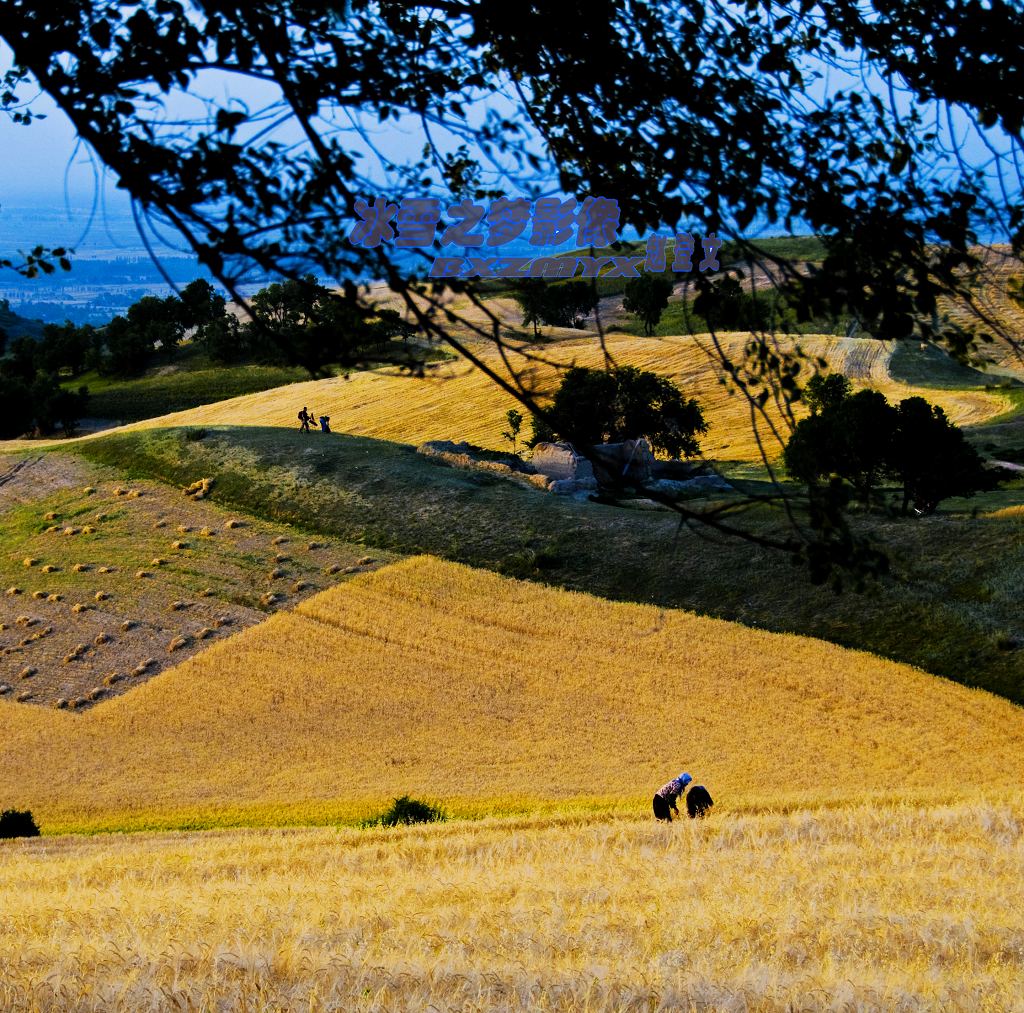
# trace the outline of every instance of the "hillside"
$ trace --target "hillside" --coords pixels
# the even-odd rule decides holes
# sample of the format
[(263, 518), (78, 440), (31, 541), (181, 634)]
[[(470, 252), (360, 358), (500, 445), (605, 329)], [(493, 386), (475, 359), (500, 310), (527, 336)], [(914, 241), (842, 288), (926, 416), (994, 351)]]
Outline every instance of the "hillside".
[(21, 316), (11, 310), (8, 301), (0, 299), (0, 330), (6, 333), (8, 341), (12, 341), (20, 337), (25, 336), (36, 339), (42, 336), (43, 324), (42, 320), (31, 319)]
[[(950, 501), (951, 513), (925, 518), (863, 519), (860, 530), (885, 543), (894, 576), (871, 584), (865, 593), (836, 596), (810, 582), (784, 555), (737, 542), (712, 539), (679, 524), (672, 514), (577, 502), (518, 486), (488, 474), (445, 467), (401, 444), (343, 435), (328, 438), (268, 427), (244, 426), (202, 430), (152, 428), (74, 444), (79, 453), (136, 477), (156, 478), (179, 487), (205, 475), (216, 476), (213, 501), (276, 522), (283, 521), (373, 547), (409, 554), (425, 553), (616, 599), (685, 608), (782, 632), (794, 632), (868, 650), (1024, 702), (1023, 632), (1019, 600), (1024, 561), (1019, 513), (991, 514), (1020, 502), (1019, 488), (988, 495), (979, 517), (970, 515), (978, 500)], [(787, 531), (782, 513), (766, 507), (747, 512), (745, 522), (756, 532), (778, 535)]]
[[(501, 436), (506, 411), (518, 403), (472, 365), (461, 361), (433, 365), (424, 379), (413, 378), (394, 369), (369, 370), (342, 377), (296, 383), (153, 418), (125, 428), (130, 430), (155, 427), (225, 425), (297, 427), (296, 412), (305, 405), (318, 414), (329, 414), (334, 431), (411, 444), (432, 440), (465, 440), (490, 449), (508, 449)], [(653, 370), (671, 377), (702, 403), (710, 428), (701, 445), (706, 456), (720, 461), (759, 461), (758, 444), (750, 424), (750, 407), (745, 399), (722, 383), (721, 370), (706, 337), (652, 339), (610, 334), (605, 346), (615, 362)], [(976, 425), (1009, 411), (1013, 405), (1006, 394), (978, 389), (931, 389), (925, 384), (913, 387), (892, 380), (887, 369), (894, 343), (826, 336), (801, 336), (799, 345), (807, 355), (825, 357), (831, 368), (848, 374), (857, 385), (876, 387), (892, 400), (918, 393), (941, 405), (958, 425)], [(527, 369), (526, 384), (540, 391), (551, 390), (556, 378), (555, 365), (601, 365), (601, 347), (593, 336), (573, 338), (571, 330), (558, 342), (522, 350), (535, 358), (512, 357), (516, 369)], [(732, 357), (739, 357), (750, 335), (732, 332), (721, 336), (722, 345)], [(501, 375), (510, 376), (493, 349), (480, 354)], [(760, 433), (772, 458), (781, 451), (763, 422)], [(777, 412), (769, 413), (774, 423), (780, 421)]]
[(0, 469), (0, 623), (0, 694), (24, 703), (78, 709), (127, 690), (216, 641), (310, 595), (350, 573), (391, 558), (387, 552), (368, 557), (365, 548), (325, 536), (311, 541), (287, 526), (229, 513), (206, 499), (199, 501), (155, 482), (125, 483), (120, 473), (69, 455), (53, 453), (26, 458)]
[(617, 804), (644, 810), (654, 787), (684, 768), (710, 787), (726, 812), (887, 799), (948, 799), (1004, 793), (1018, 787), (1024, 774), (1024, 711), (1002, 700), (875, 657), (800, 637), (777, 635), (657, 607), (621, 604), (519, 582), (429, 558), (415, 558), (353, 579), (214, 646), (126, 694), (80, 715), (0, 702), (5, 735), (0, 744), (6, 803), (30, 807), (47, 829), (303, 822), (356, 818), (402, 792), (443, 799), (458, 812), (497, 812), (571, 805)]

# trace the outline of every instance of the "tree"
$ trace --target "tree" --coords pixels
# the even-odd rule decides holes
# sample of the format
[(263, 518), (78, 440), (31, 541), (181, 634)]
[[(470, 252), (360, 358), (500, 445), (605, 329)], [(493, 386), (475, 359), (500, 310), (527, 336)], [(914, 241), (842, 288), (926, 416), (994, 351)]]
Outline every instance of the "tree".
[[(94, 156), (131, 196), (144, 224), (180, 236), (242, 306), (240, 285), (256, 271), (296, 280), (308, 271), (339, 282), (381, 277), (400, 295), (425, 338), (449, 342), (531, 412), (539, 406), (526, 384), (477, 353), (450, 327), (450, 314), (479, 338), (510, 348), (494, 315), (469, 291), (470, 313), (450, 309), (446, 289), (467, 290), (464, 282), (421, 284), (417, 264), (347, 241), (356, 197), (383, 192), (396, 201), (425, 191), (481, 199), (509, 181), (531, 199), (542, 194), (607, 194), (620, 202), (621, 227), (687, 229), (728, 239), (739, 262), (770, 267), (801, 320), (846, 309), (881, 338), (938, 339), (962, 356), (988, 327), (970, 289), (983, 260), (972, 248), (978, 235), (995, 236), (1024, 251), (1024, 216), (1019, 149), (1024, 110), (1006, 75), (1021, 64), (1024, 8), (1006, 1), (950, 3), (945, 0), (646, 4), (623, 0), (570, 0), (569, 5), (513, 5), (495, 0), (443, 0), (429, 4), (350, 0), (343, 4), (272, 0), (254, 5), (69, 0), (56, 6), (12, 0), (5, 6), (0, 35), (14, 56), (0, 101), (18, 123), (32, 124), (35, 91), (50, 97)], [(746, 401), (758, 430), (784, 441), (794, 421), (796, 355), (780, 354), (762, 334), (735, 358), (715, 347), (728, 382)], [(871, 565), (878, 556), (839, 527), (819, 528), (817, 508), (771, 545), (845, 566)], [(779, 226), (820, 235), (826, 254), (813, 268), (773, 257), (755, 237)], [(280, 100), (268, 107), (237, 102), (230, 82), (203, 96), (210, 72), (229, 79), (256, 79)], [(376, 145), (390, 119), (417, 133), (418, 158), (395, 159)], [(26, 274), (51, 271), (65, 251), (36, 248), (7, 265)], [(742, 525), (675, 503), (681, 517), (769, 544)], [(946, 297), (976, 308), (976, 327), (957, 326), (937, 311)], [(191, 123), (176, 114), (182, 94), (204, 99)], [(697, 295), (718, 290), (722, 280), (700, 274)], [(767, 412), (778, 405), (784, 425)]]
[(251, 302), (253, 320), (248, 326), (248, 340), (271, 361), (302, 366), (315, 378), (325, 375), (330, 364), (351, 365), (378, 353), (388, 340), (405, 328), (398, 313), (366, 305), (357, 300), (352, 289), (337, 294), (318, 283), (311, 274), (299, 279), (273, 283), (256, 293)]
[(543, 297), (540, 301), (540, 315), (543, 322), (551, 326), (582, 328), (588, 315), (594, 310), (598, 300), (596, 292), (592, 285), (582, 280), (551, 283), (542, 282), (545, 286)]
[(22, 379), (6, 375), (0, 375), (0, 439), (14, 439), (31, 432), (34, 424), (34, 417), (29, 386)]
[(826, 378), (816, 377), (808, 386), (812, 413), (797, 425), (785, 449), (784, 462), (791, 476), (812, 485), (834, 476), (848, 482), (864, 505), (869, 505), (883, 479), (890, 478), (902, 484), (902, 511), (905, 515), (912, 502), (918, 514), (932, 514), (941, 500), (953, 496), (967, 496), (995, 485), (995, 474), (986, 470), (978, 453), (965, 441), (962, 431), (950, 423), (942, 409), (919, 397), (907, 398), (894, 407), (877, 391), (863, 390), (851, 395), (847, 378), (834, 374)]
[(523, 327), (532, 325), (535, 339), (539, 337), (539, 325), (543, 320), (546, 303), (548, 282), (538, 278), (526, 278), (517, 281), (512, 293), (521, 310)]
[(549, 428), (551, 435), (571, 443), (584, 454), (589, 447), (605, 442), (616, 442), (646, 437), (654, 449), (674, 457), (695, 455), (699, 450), (698, 436), (708, 429), (697, 401), (686, 398), (672, 382), (656, 374), (631, 367), (622, 367), (610, 371), (573, 367), (566, 372), (540, 425), (534, 427), (535, 439)]
[(509, 428), (502, 433), (503, 438), (512, 444), (512, 448), (513, 454), (518, 454), (517, 444), (524, 418), (523, 414), (515, 409), (509, 409), (506, 414), (506, 421)]
[(128, 324), (138, 335), (140, 341), (151, 349), (160, 351), (165, 358), (172, 358), (185, 333), (186, 327), (183, 302), (174, 296), (163, 298), (152, 296), (143, 296), (128, 308), (127, 315)]
[(798, 424), (785, 450), (784, 461), (790, 474), (805, 482), (816, 482), (835, 474), (850, 483), (864, 506), (869, 505), (881, 479), (891, 471), (896, 439), (897, 413), (881, 393), (871, 390), (863, 390), (839, 398), (834, 396), (844, 386), (834, 379), (830, 384), (817, 384), (817, 393), (833, 396), (813, 414)]
[(179, 294), (181, 305), (179, 312), (179, 318), (186, 329), (194, 328), (199, 329), (216, 322), (224, 316), (226, 305), (225, 298), (217, 292), (207, 280), (200, 278), (189, 283)]
[(941, 500), (954, 496), (972, 496), (975, 492), (993, 488), (995, 484), (995, 473), (987, 470), (976, 450), (967, 443), (961, 430), (949, 421), (941, 407), (930, 404), (920, 396), (902, 400), (897, 408), (898, 426), (893, 471), (903, 485), (902, 512), (906, 514), (911, 503), (919, 514), (932, 514)]
[(623, 307), (626, 311), (636, 315), (643, 325), (645, 335), (652, 336), (673, 291), (672, 281), (659, 275), (645, 272), (639, 278), (628, 281), (624, 290)]
[(818, 373), (809, 380), (803, 391), (803, 400), (812, 414), (818, 414), (835, 410), (852, 392), (852, 386), (848, 378), (840, 373), (822, 374)]
[(62, 325), (46, 324), (43, 329), (39, 356), (41, 367), (55, 374), (67, 369), (72, 377), (78, 377), (87, 367), (88, 361), (95, 344), (95, 329), (90, 325), (77, 326), (68, 320)]
[(116, 316), (101, 330), (99, 339), (102, 349), (98, 362), (98, 369), (103, 375), (134, 376), (143, 372), (151, 362), (154, 350), (152, 341), (142, 329), (132, 323), (128, 317)]

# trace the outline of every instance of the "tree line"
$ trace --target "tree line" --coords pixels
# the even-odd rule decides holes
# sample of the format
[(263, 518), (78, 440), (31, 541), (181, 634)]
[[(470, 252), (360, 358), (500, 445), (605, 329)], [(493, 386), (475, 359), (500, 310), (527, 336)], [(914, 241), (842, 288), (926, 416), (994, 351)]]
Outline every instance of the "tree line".
[(419, 365), (413, 347), (407, 343), (412, 331), (395, 310), (362, 307), (356, 302), (354, 291), (338, 293), (319, 284), (313, 276), (268, 284), (250, 299), (250, 318), (243, 320), (229, 310), (225, 298), (205, 279), (196, 279), (178, 293), (167, 297), (145, 296), (105, 325), (46, 324), (39, 339), (24, 335), (10, 341), (0, 328), (0, 438), (12, 438), (28, 433), (48, 436), (59, 428), (70, 434), (88, 407), (88, 389), (73, 382), (88, 372), (111, 378), (135, 378), (154, 366), (174, 363), (187, 343), (204, 353), (214, 364), (229, 365), (251, 362), (266, 365), (303, 367), (314, 379), (326, 375), (330, 367), (363, 364), (392, 343), (391, 359), (404, 348), (409, 366)]

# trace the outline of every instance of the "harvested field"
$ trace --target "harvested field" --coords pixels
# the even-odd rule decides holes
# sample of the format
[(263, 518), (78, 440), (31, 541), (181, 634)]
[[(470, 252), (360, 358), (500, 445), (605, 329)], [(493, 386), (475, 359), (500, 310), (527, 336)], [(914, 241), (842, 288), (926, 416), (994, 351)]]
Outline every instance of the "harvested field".
[[(27, 665), (33, 668), (31, 704), (49, 706), (66, 699), (76, 710), (91, 704), (90, 692), (106, 684), (106, 696), (127, 692), (142, 679), (133, 674), (148, 657), (161, 659), (144, 670), (147, 679), (170, 665), (170, 643), (175, 663), (205, 646), (194, 639), (196, 631), (209, 628), (207, 643), (259, 622), (277, 608), (288, 608), (340, 578), (326, 575), (329, 565), (352, 566), (365, 554), (365, 547), (325, 538), (321, 547), (290, 560), (283, 572), (290, 579), (271, 604), (261, 601), (275, 554), (272, 541), (290, 528), (261, 522), (228, 526), (230, 514), (208, 503), (198, 503), (157, 483), (133, 483), (131, 488), (117, 486), (114, 475), (68, 455), (46, 454), (23, 467), (0, 490), (0, 585), (8, 589), (0, 604), (0, 682), (8, 682)], [(207, 527), (217, 535), (172, 543), (165, 531), (179, 526)], [(92, 525), (69, 524), (50, 531), (52, 515), (67, 522), (93, 520)], [(23, 616), (32, 629), (15, 624)]]

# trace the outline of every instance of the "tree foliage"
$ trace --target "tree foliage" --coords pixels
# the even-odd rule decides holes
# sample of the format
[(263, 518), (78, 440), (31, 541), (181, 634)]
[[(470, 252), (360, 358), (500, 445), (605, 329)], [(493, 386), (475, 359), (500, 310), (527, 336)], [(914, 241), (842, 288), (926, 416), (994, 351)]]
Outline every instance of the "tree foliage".
[(533, 326), (534, 336), (539, 336), (539, 325), (581, 328), (586, 318), (596, 307), (598, 299), (593, 287), (583, 280), (551, 282), (538, 278), (526, 278), (518, 282), (513, 293), (522, 313), (524, 326)]
[(648, 336), (652, 336), (673, 291), (673, 284), (671, 280), (646, 271), (639, 278), (628, 281), (624, 290), (623, 307), (627, 312), (635, 314), (644, 326), (644, 333)]
[(948, 421), (942, 409), (916, 396), (892, 406), (880, 392), (865, 389), (852, 394), (846, 377), (836, 374), (809, 382), (806, 398), (813, 412), (797, 425), (785, 449), (784, 461), (791, 476), (815, 485), (834, 477), (848, 483), (866, 507), (876, 500), (879, 486), (888, 478), (902, 486), (902, 513), (912, 504), (918, 514), (932, 514), (941, 500), (954, 496), (967, 496), (994, 486), (993, 473), (985, 469), (977, 452), (966, 442), (960, 429)]
[(571, 443), (581, 452), (597, 444), (646, 437), (654, 449), (675, 458), (695, 455), (699, 450), (699, 437), (708, 429), (697, 400), (689, 399), (668, 379), (634, 367), (621, 367), (610, 371), (573, 367), (564, 375), (548, 412), (534, 423), (534, 442), (539, 442), (539, 437), (561, 439)]
[[(533, 412), (538, 406), (527, 384), (487, 363), (460, 334), (507, 345), (498, 320), (484, 306), (482, 316), (441, 308), (444, 287), (465, 289), (463, 282), (421, 284), (414, 266), (391, 256), (387, 247), (361, 248), (347, 242), (355, 198), (384, 192), (392, 201), (426, 192), (478, 199), (515, 187), (529, 198), (552, 192), (617, 198), (624, 228), (684, 228), (728, 239), (744, 260), (769, 267), (797, 321), (848, 312), (876, 337), (935, 339), (962, 356), (996, 326), (971, 294), (984, 262), (972, 247), (980, 235), (1006, 240), (1018, 259), (1024, 246), (1019, 76), (1024, 65), (1024, 8), (1007, 0), (857, 0), (652, 4), (621, 0), (514, 5), (494, 0), (441, 0), (429, 4), (350, 0), (346, 4), (269, 0), (247, 5), (183, 2), (67, 0), (59, 6), (8, 0), (0, 32), (14, 59), (0, 89), (0, 103), (19, 123), (32, 124), (34, 92), (48, 94), (98, 160), (132, 197), (143, 223), (179, 235), (241, 305), (241, 285), (257, 271), (299, 282), (308, 272), (343, 283), (376, 276), (405, 297), (409, 314), (426, 337), (448, 341)], [(737, 362), (715, 346), (730, 385), (747, 401), (760, 432), (782, 442), (793, 424), (794, 362), (761, 334)], [(771, 544), (842, 567), (870, 566), (876, 557), (843, 528), (838, 500), (825, 510), (806, 502), (809, 520)], [(820, 237), (826, 254), (814, 268), (772, 257), (754, 238), (754, 229), (804, 230)], [(698, 297), (722, 311), (742, 307), (725, 276), (694, 275)], [(67, 251), (36, 248), (2, 264), (28, 273), (51, 272)], [(210, 75), (257, 82), (271, 97), (266, 104), (239, 102), (230, 87), (203, 88)], [(422, 157), (399, 157), (382, 139), (392, 124), (422, 143)], [(941, 311), (948, 296), (975, 310), (975, 325), (966, 327)], [(676, 505), (683, 517), (749, 537), (738, 525)], [(370, 296), (353, 293), (336, 315), (358, 319)], [(300, 353), (312, 372), (323, 369), (315, 341)], [(781, 430), (768, 415), (769, 403), (780, 407)]]

